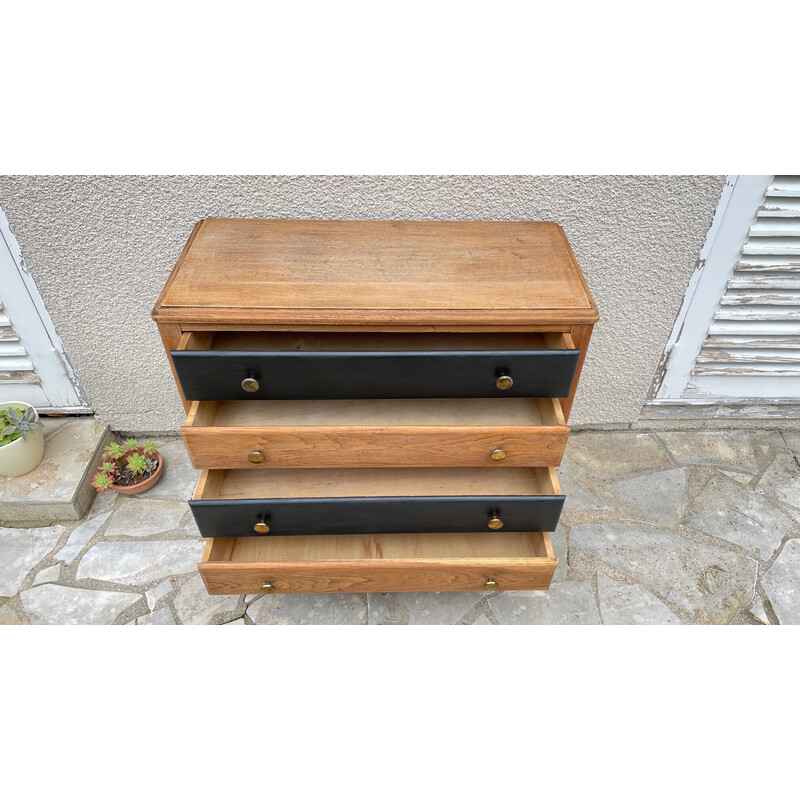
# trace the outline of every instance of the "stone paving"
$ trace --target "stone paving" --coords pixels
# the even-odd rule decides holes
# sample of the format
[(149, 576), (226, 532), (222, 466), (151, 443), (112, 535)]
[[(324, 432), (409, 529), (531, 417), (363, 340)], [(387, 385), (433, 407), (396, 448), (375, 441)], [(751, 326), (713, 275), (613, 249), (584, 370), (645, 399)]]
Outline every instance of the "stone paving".
[(157, 487), (142, 496), (99, 494), (85, 519), (31, 528), (0, 528), (0, 624), (492, 624), (800, 624), (800, 432), (734, 430), (642, 433), (626, 432), (573, 432), (559, 473), (567, 501), (553, 541), (560, 562), (550, 589), (545, 592), (494, 592), (209, 596), (195, 567), (204, 547), (187, 504), (197, 476), (179, 439), (164, 443), (165, 473)]

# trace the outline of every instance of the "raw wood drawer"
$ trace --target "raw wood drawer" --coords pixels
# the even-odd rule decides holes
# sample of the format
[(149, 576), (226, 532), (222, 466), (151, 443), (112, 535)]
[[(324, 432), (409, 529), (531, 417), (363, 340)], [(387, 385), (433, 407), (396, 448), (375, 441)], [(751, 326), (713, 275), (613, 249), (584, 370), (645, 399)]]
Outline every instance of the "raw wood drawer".
[(177, 349), (170, 352), (185, 400), (422, 398), (475, 397), (569, 397), (580, 354), (566, 333), (499, 334), (345, 333), (304, 334), (265, 332), (192, 332), (184, 334)]
[(201, 473), (195, 496), (190, 505), (201, 534), (207, 537), (227, 537), (356, 534), (433, 533), (542, 530), (555, 530), (564, 502), (553, 467), (498, 469), (485, 468), (305, 470), (301, 469), (260, 471), (232, 470), (212, 470)]
[(557, 565), (549, 534), (545, 532), (500, 533), (486, 534), (421, 534), (309, 536), (208, 539), (199, 569), (209, 594), (353, 592), (544, 590), (548, 588)]
[(194, 466), (199, 469), (317, 468), (338, 467), (554, 466), (560, 463), (569, 433), (559, 400), (551, 398), (484, 399), (310, 400), (201, 401), (192, 403), (182, 434)]

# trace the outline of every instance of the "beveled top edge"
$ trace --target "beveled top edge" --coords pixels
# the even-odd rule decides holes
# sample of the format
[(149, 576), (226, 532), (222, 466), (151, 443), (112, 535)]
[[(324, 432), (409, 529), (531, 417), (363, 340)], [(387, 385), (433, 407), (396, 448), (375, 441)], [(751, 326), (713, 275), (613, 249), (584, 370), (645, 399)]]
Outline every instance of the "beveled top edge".
[[(309, 220), (208, 217), (196, 224), (151, 313), (154, 320), (173, 323), (200, 324), (215, 320), (229, 324), (249, 324), (260, 323), (282, 325), (304, 323), (312, 325), (345, 324), (368, 326), (386, 324), (409, 325), (493, 325), (548, 323), (592, 324), (599, 319), (599, 312), (561, 225), (552, 221), (511, 220)], [(293, 224), (334, 230), (340, 225), (363, 227), (397, 225), (423, 228), (476, 226), (486, 229), (518, 226), (554, 229), (563, 246), (558, 249), (562, 262), (569, 263), (570, 280), (575, 287), (575, 297), (581, 304), (550, 307), (527, 305), (512, 308), (410, 307), (381, 308), (377, 303), (354, 308), (345, 307), (344, 303), (329, 307), (295, 305), (267, 306), (201, 303), (168, 303), (169, 290), (189, 254), (198, 235), (206, 228), (227, 222), (246, 227), (278, 224), (284, 229)]]

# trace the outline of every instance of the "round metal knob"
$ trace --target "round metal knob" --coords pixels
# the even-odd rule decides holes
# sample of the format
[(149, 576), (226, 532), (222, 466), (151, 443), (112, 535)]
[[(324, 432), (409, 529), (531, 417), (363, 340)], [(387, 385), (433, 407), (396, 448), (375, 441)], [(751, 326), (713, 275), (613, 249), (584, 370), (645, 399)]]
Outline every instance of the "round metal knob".
[(506, 390), (510, 389), (513, 385), (513, 380), (510, 376), (506, 375), (502, 375), (496, 379), (496, 384), (497, 388), (501, 390)]
[(250, 452), (248, 456), (248, 460), (252, 463), (256, 464), (264, 462), (264, 456), (262, 452), (257, 450), (253, 450), (255, 451)]
[(494, 517), (489, 520), (488, 527), (493, 530), (498, 530), (503, 528), (504, 523), (498, 517)]
[(255, 392), (259, 390), (260, 386), (258, 381), (253, 378), (249, 377), (242, 380), (241, 385), (243, 389), (248, 392)]
[(260, 534), (264, 534), (269, 533), (270, 529), (269, 525), (265, 521), (260, 521), (255, 524), (253, 529), (256, 533)]
[(506, 458), (506, 454), (504, 450), (499, 448), (491, 451), (490, 455), (490, 459), (494, 461), (500, 461)]
[(499, 588), (499, 584), (495, 580), (491, 578), (485, 582), (485, 588), (489, 590), (495, 590)]
[(275, 587), (271, 583), (267, 581), (262, 584), (261, 591), (265, 593), (272, 593), (275, 591)]

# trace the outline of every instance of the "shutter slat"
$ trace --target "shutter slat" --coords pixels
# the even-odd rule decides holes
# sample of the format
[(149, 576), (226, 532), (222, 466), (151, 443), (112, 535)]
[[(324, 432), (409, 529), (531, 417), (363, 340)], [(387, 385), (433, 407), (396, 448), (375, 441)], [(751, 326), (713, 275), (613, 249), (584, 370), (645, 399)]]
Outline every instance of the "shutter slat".
[(723, 364), (719, 365), (703, 364), (697, 364), (693, 373), (697, 375), (740, 376), (767, 377), (800, 377), (800, 364), (795, 367), (789, 366), (778, 366), (773, 364), (763, 365), (741, 365)]
[(34, 369), (33, 363), (23, 356), (6, 356), (0, 357), (0, 371), (8, 372), (9, 371), (33, 371)]
[(788, 363), (797, 364), (800, 369), (800, 350), (795, 351), (760, 353), (749, 352), (745, 350), (710, 350), (702, 353), (698, 356), (697, 363), (723, 363), (772, 364), (781, 364)]
[(790, 293), (784, 294), (755, 292), (746, 294), (741, 294), (734, 292), (725, 294), (720, 301), (721, 307), (730, 306), (756, 305), (765, 306), (800, 306), (800, 294), (796, 293)]
[(6, 340), (0, 337), (0, 365), (4, 364), (3, 358), (13, 356), (20, 357), (24, 357), (26, 353), (25, 349), (17, 342)]
[(795, 307), (777, 308), (751, 307), (730, 307), (722, 308), (714, 314), (714, 321), (791, 321), (800, 323), (800, 309)]
[(735, 272), (734, 278), (730, 279), (727, 284), (727, 290), (758, 289), (800, 290), (800, 275), (788, 274), (753, 274), (743, 273), (738, 277)]
[(742, 272), (760, 272), (764, 271), (775, 272), (794, 272), (800, 269), (800, 260), (788, 259), (781, 259), (774, 262), (760, 262), (740, 261), (735, 264), (734, 274)]
[(760, 220), (750, 227), (749, 232), (749, 237), (798, 237), (800, 234), (800, 222), (797, 222), (793, 219), (776, 219), (769, 222)]
[(742, 253), (748, 255), (773, 255), (800, 256), (800, 243), (792, 244), (768, 242), (749, 242), (742, 247)]
[(0, 371), (0, 386), (7, 384), (22, 384), (41, 385), (41, 378), (34, 372), (27, 369), (22, 371)]
[(785, 337), (769, 335), (764, 335), (760, 337), (748, 336), (716, 336), (710, 335), (703, 344), (703, 351), (716, 349), (747, 348), (751, 350), (770, 349), (783, 349), (800, 351), (800, 337)]

